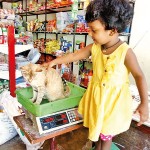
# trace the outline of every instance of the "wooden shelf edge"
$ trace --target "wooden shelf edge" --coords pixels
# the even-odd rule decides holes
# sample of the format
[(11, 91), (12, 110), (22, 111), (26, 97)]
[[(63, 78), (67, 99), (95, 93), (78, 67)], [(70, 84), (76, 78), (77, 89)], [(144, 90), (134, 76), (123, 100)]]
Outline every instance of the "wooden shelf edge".
[[(33, 48), (33, 45), (31, 44), (27, 44), (29, 45), (15, 45), (15, 54), (17, 54), (23, 52), (32, 48)], [(8, 45), (2, 44), (0, 44), (0, 52), (4, 54), (8, 54)]]
[(64, 6), (56, 8), (50, 8), (42, 10), (34, 11), (29, 11), (21, 13), (16, 13), (19, 15), (25, 16), (26, 15), (39, 15), (48, 14), (60, 12), (64, 12), (71, 11), (71, 5), (67, 5), (69, 6)]
[(9, 2), (10, 3), (22, 1), (23, 0), (0, 0), (0, 2)]
[(32, 33), (41, 33), (54, 34), (61, 34), (74, 35), (88, 35), (88, 32), (56, 32), (42, 31), (32, 31)]

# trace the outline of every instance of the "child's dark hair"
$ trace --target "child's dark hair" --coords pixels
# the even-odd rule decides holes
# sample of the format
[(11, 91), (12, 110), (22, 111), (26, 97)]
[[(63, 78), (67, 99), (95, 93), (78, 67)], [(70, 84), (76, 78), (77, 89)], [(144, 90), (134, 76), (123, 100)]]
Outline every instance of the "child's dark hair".
[(131, 21), (133, 17), (133, 8), (130, 4), (129, 1), (125, 0), (94, 0), (88, 5), (85, 18), (88, 23), (91, 22), (96, 21), (94, 20), (99, 20), (103, 23), (104, 23), (106, 31), (107, 30), (116, 29), (118, 32), (119, 33), (124, 31), (127, 26)]

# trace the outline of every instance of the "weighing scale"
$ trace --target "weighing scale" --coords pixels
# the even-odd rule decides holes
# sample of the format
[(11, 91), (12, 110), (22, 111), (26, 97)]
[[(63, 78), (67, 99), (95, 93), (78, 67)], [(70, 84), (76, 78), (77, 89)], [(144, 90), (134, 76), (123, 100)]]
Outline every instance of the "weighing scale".
[(63, 128), (79, 123), (83, 122), (83, 118), (82, 117), (78, 112), (77, 108), (71, 108), (73, 109), (69, 109), (62, 111), (61, 111), (47, 115), (39, 117), (36, 117), (36, 121), (38, 128), (40, 134), (46, 133), (57, 130)]
[(71, 93), (70, 96), (63, 99), (58, 100), (51, 102), (45, 99), (43, 99), (42, 103), (39, 105), (34, 104), (30, 99), (33, 97), (33, 92), (32, 87), (23, 88), (16, 90), (17, 97), (18, 101), (22, 104), (22, 109), (23, 109), (25, 113), (25, 117), (31, 119), (33, 127), (36, 130), (41, 134), (46, 133), (53, 131), (70, 126), (78, 123), (83, 122), (81, 115), (79, 115), (76, 107), (78, 106), (81, 99), (86, 90), (72, 83), (68, 82), (67, 83), (71, 89)]

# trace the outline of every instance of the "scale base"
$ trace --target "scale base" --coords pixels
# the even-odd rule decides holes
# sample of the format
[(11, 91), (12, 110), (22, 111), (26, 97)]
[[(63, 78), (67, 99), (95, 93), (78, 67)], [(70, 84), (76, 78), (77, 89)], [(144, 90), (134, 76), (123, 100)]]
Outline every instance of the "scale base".
[(24, 108), (23, 109), (25, 113), (25, 118), (29, 118), (32, 122), (33, 124), (33, 128), (41, 134), (51, 132), (57, 130), (73, 125), (83, 122), (83, 120), (82, 116), (78, 113), (78, 109), (77, 108), (73, 108), (65, 110), (50, 114), (43, 116), (37, 117), (35, 116)]
[(38, 126), (36, 120), (36, 116), (35, 116), (23, 107), (22, 107), (25, 114), (25, 118), (28, 119), (30, 119), (32, 121), (33, 127), (37, 132), (38, 130)]

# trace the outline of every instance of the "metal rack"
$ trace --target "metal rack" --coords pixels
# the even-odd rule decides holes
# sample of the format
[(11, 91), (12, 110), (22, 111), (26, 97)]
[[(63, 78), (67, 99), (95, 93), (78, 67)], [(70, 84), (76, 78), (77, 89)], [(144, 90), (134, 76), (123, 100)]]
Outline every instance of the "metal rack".
[(6, 54), (8, 54), (9, 66), (9, 71), (0, 71), (0, 78), (9, 80), (9, 87), (11, 96), (15, 97), (16, 93), (15, 95), (16, 85), (16, 78), (20, 77), (21, 76), (22, 76), (20, 71), (16, 70), (15, 57), (16, 54), (20, 53), (29, 49), (33, 48), (33, 45), (15, 45), (14, 28), (14, 26), (9, 26), (8, 29), (8, 45), (0, 44), (0, 52)]

